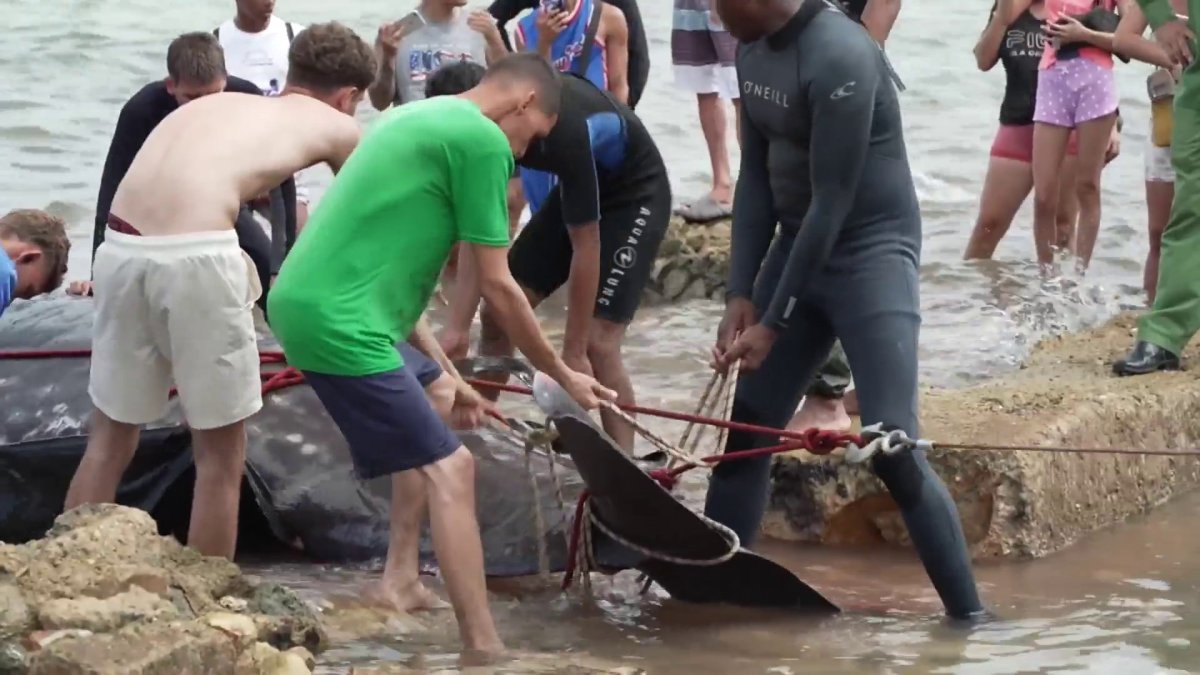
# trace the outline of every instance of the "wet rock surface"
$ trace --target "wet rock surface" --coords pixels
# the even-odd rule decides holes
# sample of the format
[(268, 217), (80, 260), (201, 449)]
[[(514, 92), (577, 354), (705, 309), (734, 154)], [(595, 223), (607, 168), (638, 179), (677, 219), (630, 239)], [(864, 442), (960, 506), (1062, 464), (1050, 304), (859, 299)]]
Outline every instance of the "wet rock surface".
[(645, 294), (645, 300), (650, 303), (671, 303), (699, 299), (719, 299), (724, 297), (730, 244), (730, 221), (725, 220), (707, 224), (689, 224), (678, 218), (673, 218), (661, 246)]
[[(1108, 365), (1132, 345), (1134, 317), (1122, 316), (1097, 329), (1050, 339), (1037, 346), (1021, 370), (983, 385), (961, 390), (923, 392), (921, 404), (922, 435), (936, 442), (1038, 447), (1044, 446), (1140, 449), (1176, 449), (1200, 446), (1200, 375), (1192, 372), (1166, 373), (1130, 378), (1113, 378)], [(1027, 558), (1044, 556), (1067, 547), (1084, 536), (1146, 512), (1200, 483), (1200, 457), (961, 450), (935, 448), (928, 460), (954, 495), (972, 552), (978, 558)], [(909, 543), (897, 506), (867, 466), (845, 464), (839, 457), (817, 458), (808, 455), (780, 457), (774, 464), (772, 498), (764, 533), (777, 538), (833, 544)]]
[(154, 521), (144, 512), (114, 505), (86, 506), (59, 517), (45, 538), (19, 546), (0, 545), (0, 674), (33, 673), (42, 675), (79, 674), (223, 673), (287, 675), (312, 672), (312, 654), (328, 646), (325, 631), (317, 612), (290, 591), (275, 584), (259, 585), (248, 579), (230, 561), (204, 557), (169, 538), (159, 536)]
[[(145, 512), (113, 505), (87, 506), (60, 516), (46, 538), (18, 546), (0, 545), (0, 675), (219, 675), (305, 675), (320, 667), (317, 656), (334, 644), (351, 648), (366, 641), (405, 642), (415, 646), (452, 644), (458, 640), (452, 611), (444, 610), (414, 616), (367, 607), (357, 597), (311, 605), (287, 587), (246, 577), (229, 561), (203, 557), (170, 538), (159, 536), (154, 522)], [(517, 654), (473, 672), (502, 673), (631, 673), (635, 671), (581, 654)], [(360, 668), (358, 672), (439, 672), (445, 669), (417, 658), (410, 664), (387, 663)]]

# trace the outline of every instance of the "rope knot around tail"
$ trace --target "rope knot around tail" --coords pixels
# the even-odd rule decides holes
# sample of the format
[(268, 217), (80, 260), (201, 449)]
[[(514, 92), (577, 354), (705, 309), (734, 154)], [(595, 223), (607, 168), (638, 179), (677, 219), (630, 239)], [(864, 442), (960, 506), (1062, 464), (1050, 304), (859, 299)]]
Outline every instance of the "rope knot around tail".
[(799, 432), (801, 438), (797, 440), (797, 444), (802, 444), (802, 448), (815, 455), (823, 456), (830, 454), (835, 450), (853, 445), (859, 445), (863, 443), (861, 436), (825, 429), (809, 428)]

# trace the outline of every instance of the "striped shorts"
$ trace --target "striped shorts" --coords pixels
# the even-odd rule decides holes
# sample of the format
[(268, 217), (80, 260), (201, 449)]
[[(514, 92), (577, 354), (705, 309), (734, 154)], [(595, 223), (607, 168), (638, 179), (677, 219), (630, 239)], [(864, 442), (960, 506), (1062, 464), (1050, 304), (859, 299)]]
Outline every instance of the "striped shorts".
[(735, 63), (737, 40), (724, 30), (710, 10), (710, 0), (675, 0), (674, 5), (672, 37), (672, 58), (676, 86), (695, 94), (718, 94), (725, 98), (738, 99), (738, 90)]

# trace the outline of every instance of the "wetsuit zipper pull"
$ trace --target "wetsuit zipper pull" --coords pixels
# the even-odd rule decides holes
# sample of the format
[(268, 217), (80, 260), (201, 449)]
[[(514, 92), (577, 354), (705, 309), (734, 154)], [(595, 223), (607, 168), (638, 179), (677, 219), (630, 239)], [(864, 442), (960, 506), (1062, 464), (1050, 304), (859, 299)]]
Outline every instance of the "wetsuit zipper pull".
[(893, 66), (888, 55), (881, 45), (879, 48), (889, 75), (899, 92), (903, 92), (906, 91), (906, 87)]

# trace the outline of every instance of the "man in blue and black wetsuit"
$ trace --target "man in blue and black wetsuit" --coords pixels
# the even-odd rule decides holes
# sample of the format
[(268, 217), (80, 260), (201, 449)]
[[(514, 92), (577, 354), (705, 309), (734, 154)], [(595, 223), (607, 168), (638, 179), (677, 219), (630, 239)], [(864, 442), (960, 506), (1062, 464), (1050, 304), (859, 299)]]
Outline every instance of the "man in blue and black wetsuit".
[[(734, 420), (779, 428), (786, 424), (807, 383), (826, 356), (835, 339), (840, 339), (858, 384), (862, 421), (917, 438), (918, 270), (921, 241), (921, 217), (904, 142), (896, 88), (878, 44), (858, 24), (823, 0), (716, 0), (717, 9), (729, 31), (741, 41), (737, 61), (742, 102), (742, 166), (735, 194), (728, 305), (714, 354), (718, 368), (740, 359), (745, 371), (738, 384), (733, 409)], [(917, 551), (949, 615), (963, 619), (982, 611), (955, 503), (919, 449), (875, 456), (872, 466), (898, 504)], [(714, 472), (706, 505), (707, 515), (731, 527), (747, 543), (757, 534), (768, 499), (770, 459), (720, 463)], [(770, 436), (731, 432), (725, 450), (731, 452), (778, 443)]]
[[(509, 254), (510, 270), (535, 307), (564, 284), (568, 287), (568, 311), (562, 357), (570, 368), (593, 375), (603, 385), (618, 392), (620, 405), (633, 404), (633, 389), (620, 354), (625, 332), (639, 305), (671, 215), (671, 191), (665, 164), (647, 129), (630, 109), (582, 77), (564, 73), (560, 112), (554, 129), (544, 138), (533, 143), (518, 161), (520, 166), (557, 175), (558, 183), (513, 244)], [(446, 352), (458, 356), (470, 326), (478, 296), (469, 272), (460, 261), (459, 279), (443, 344), (451, 347)], [(482, 318), (481, 352), (486, 355), (511, 355), (512, 348), (485, 306)], [(633, 448), (634, 432), (628, 425), (603, 411), (604, 429), (627, 451)]]

